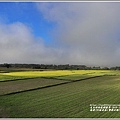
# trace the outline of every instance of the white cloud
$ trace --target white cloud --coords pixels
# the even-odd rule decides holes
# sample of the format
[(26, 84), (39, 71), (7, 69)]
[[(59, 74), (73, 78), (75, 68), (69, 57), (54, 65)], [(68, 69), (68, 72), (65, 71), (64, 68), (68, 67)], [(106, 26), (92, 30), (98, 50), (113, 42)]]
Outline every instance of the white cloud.
[(46, 46), (44, 42), (44, 39), (35, 37), (32, 32), (32, 29), (22, 23), (18, 22), (11, 24), (4, 24), (0, 19), (0, 63), (38, 63), (43, 64), (41, 63), (54, 64), (84, 64), (88, 65), (109, 66), (120, 66), (120, 37), (119, 33), (120, 29), (120, 13), (119, 15), (120, 7), (120, 3), (78, 3), (58, 3), (50, 2), (42, 3), (36, 4), (38, 10), (42, 13), (44, 17), (47, 21), (55, 23), (56, 27), (51, 29), (51, 35), (55, 42), (55, 46), (48, 45)]
[(75, 64), (73, 63), (79, 64), (84, 63), (82, 64), (97, 65), (107, 65), (109, 66), (120, 65), (120, 61), (119, 63), (120, 57), (119, 49), (120, 43), (120, 37), (118, 31), (120, 31), (120, 13), (119, 15), (120, 7), (120, 3), (81, 3), (77, 2), (79, 3), (43, 3), (37, 4), (37, 7), (39, 11), (43, 14), (44, 18), (50, 22), (54, 22), (57, 24), (57, 28), (53, 31), (53, 35), (55, 40), (69, 46), (69, 50), (68, 48), (69, 53), (64, 59), (66, 60), (68, 57), (68, 63)]
[(51, 48), (44, 45), (44, 40), (41, 38), (35, 38), (32, 34), (32, 30), (27, 26), (22, 23), (18, 22), (17, 23), (11, 24), (0, 24), (0, 63), (51, 63), (57, 61), (59, 59), (58, 56), (58, 55), (61, 51), (57, 49)]

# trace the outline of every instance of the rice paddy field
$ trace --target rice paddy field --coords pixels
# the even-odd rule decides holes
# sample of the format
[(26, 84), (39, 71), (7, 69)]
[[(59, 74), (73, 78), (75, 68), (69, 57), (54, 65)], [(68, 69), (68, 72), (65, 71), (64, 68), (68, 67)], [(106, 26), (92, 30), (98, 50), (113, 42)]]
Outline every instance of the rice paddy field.
[(23, 71), (14, 70), (10, 71), (2, 70), (0, 72), (0, 117), (3, 118), (120, 118), (120, 111), (90, 111), (90, 104), (120, 104), (120, 71), (104, 70), (64, 70), (36, 71), (27, 70)]

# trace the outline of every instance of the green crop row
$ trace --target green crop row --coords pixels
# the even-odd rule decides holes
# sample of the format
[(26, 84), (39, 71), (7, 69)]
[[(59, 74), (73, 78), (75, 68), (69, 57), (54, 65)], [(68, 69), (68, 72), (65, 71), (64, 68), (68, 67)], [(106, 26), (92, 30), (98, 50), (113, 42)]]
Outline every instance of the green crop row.
[(120, 116), (119, 112), (91, 112), (90, 109), (90, 104), (119, 104), (120, 96), (120, 76), (118, 75), (105, 75), (107, 76), (98, 77), (83, 81), (75, 82), (58, 86), (51, 87), (49, 88), (43, 89), (27, 92), (16, 94), (6, 96), (2, 96), (0, 99), (0, 108), (1, 112), (0, 113), (0, 117), (24, 118), (111, 118), (119, 118)]

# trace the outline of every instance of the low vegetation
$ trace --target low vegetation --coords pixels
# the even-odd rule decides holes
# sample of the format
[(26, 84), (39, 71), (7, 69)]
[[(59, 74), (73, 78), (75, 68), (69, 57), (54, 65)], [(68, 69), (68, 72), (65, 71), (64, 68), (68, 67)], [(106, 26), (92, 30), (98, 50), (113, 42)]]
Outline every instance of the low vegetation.
[(1, 70), (0, 77), (0, 117), (9, 118), (119, 118), (120, 116), (119, 112), (116, 111), (112, 112), (96, 112), (98, 111), (92, 112), (90, 110), (90, 104), (119, 104), (120, 96), (120, 71), (104, 70), (60, 70), (40, 71), (36, 70), (38, 71), (25, 70), (17, 71), (13, 70), (8, 72), (5, 70)]

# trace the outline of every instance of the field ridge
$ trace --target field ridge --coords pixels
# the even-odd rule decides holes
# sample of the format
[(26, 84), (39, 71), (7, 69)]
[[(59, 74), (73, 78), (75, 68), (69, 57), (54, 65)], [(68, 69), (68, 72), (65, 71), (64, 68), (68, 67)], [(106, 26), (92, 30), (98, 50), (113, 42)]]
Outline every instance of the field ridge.
[(34, 88), (26, 90), (13, 92), (0, 95), (0, 96), (4, 96), (16, 94), (26, 92), (37, 90), (42, 89), (48, 88), (61, 85), (67, 84), (71, 83), (78, 82), (85, 80), (91, 79), (99, 77), (102, 77), (106, 75), (101, 75), (99, 76), (94, 76), (86, 78), (75, 80), (67, 81), (62, 83), (52, 84), (54, 85), (49, 85), (41, 87)]

